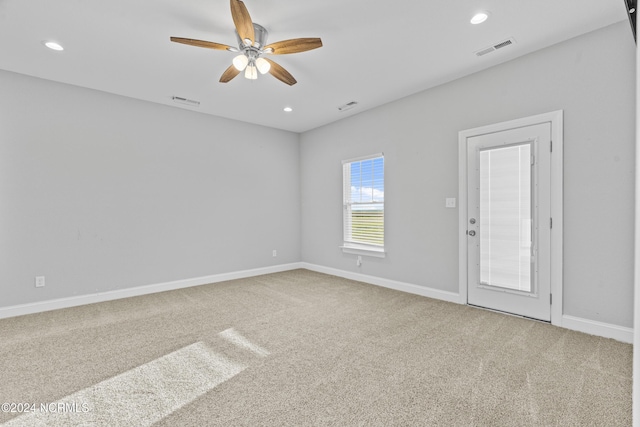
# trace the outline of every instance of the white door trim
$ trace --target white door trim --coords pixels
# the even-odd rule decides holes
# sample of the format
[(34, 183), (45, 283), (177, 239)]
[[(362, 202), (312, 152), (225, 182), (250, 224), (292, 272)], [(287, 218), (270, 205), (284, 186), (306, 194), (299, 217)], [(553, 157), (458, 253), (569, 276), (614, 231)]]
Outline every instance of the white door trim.
[(562, 327), (563, 287), (562, 281), (563, 261), (562, 255), (563, 247), (563, 132), (563, 110), (552, 112), (460, 131), (458, 144), (459, 156), (459, 192), (458, 196), (459, 204), (459, 287), (460, 303), (467, 304), (467, 193), (467, 139), (472, 137), (520, 127), (530, 126), (542, 123), (551, 123), (551, 137), (553, 150), (551, 158), (551, 215), (553, 219), (553, 226), (551, 232), (551, 293), (553, 297), (551, 308), (551, 324)]

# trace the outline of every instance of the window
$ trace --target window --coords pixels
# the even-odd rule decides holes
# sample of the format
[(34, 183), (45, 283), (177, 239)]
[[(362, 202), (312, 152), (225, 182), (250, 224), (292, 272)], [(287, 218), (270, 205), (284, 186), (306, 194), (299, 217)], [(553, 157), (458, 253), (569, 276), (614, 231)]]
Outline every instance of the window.
[(532, 175), (534, 170), (532, 158), (532, 142), (520, 144), (479, 149), (479, 203), (480, 284), (518, 290), (533, 293), (532, 260), (532, 234), (534, 195), (532, 191)]
[(376, 155), (350, 160), (343, 161), (343, 185), (344, 239), (343, 252), (384, 257), (384, 157), (382, 153)]

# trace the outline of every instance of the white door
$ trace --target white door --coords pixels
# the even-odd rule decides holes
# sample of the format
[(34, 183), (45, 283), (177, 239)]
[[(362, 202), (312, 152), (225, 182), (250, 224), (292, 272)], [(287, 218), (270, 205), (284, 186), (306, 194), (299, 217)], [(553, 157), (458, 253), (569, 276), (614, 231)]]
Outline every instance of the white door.
[(547, 122), (474, 136), (467, 139), (467, 298), (469, 304), (480, 306), (542, 320), (549, 321), (551, 316), (551, 256), (551, 201), (551, 123)]

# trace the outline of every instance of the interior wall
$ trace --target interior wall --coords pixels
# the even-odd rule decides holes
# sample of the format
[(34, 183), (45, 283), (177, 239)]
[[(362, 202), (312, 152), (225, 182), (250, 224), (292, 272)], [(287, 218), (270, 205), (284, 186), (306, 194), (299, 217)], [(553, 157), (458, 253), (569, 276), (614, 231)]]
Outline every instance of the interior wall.
[[(0, 71), (0, 279), (1, 307), (301, 261), (457, 293), (457, 209), (444, 208), (445, 197), (457, 197), (457, 135), (460, 130), (559, 109), (565, 112), (565, 193), (564, 313), (631, 328), (633, 316), (633, 239), (635, 46), (623, 22), (301, 135), (261, 127)], [(355, 256), (341, 253), (342, 225), (341, 160), (379, 152), (385, 152), (387, 259), (365, 258), (362, 267), (356, 267)], [(34, 276), (45, 275), (47, 286), (35, 289)]]
[[(635, 46), (626, 22), (621, 22), (455, 81), (305, 133), (301, 135), (302, 259), (307, 263), (458, 293), (458, 210), (445, 207), (445, 198), (458, 196), (458, 131), (480, 126), (564, 109), (564, 314), (626, 327), (633, 327), (633, 249), (635, 77)], [(355, 255), (344, 254), (339, 247), (342, 241), (342, 185), (341, 160), (377, 153), (385, 153), (385, 245), (388, 253), (385, 259), (365, 257), (361, 267), (356, 266)]]
[(636, 48), (636, 116), (635, 121), (636, 125), (635, 182), (636, 186), (635, 191), (635, 230), (634, 253), (634, 335), (633, 340), (634, 344), (633, 353), (633, 390), (632, 388), (633, 404), (632, 410), (633, 418), (633, 426), (636, 427), (640, 426), (640, 347), (635, 346), (640, 342), (640, 170), (638, 166), (640, 163), (640, 128), (638, 125), (640, 121), (640, 55), (637, 54), (637, 45)]
[[(0, 71), (0, 256), (0, 307), (166, 282), (300, 261), (300, 234), (299, 135), (209, 116), (180, 109)], [(34, 288), (34, 276), (46, 276), (46, 287)]]

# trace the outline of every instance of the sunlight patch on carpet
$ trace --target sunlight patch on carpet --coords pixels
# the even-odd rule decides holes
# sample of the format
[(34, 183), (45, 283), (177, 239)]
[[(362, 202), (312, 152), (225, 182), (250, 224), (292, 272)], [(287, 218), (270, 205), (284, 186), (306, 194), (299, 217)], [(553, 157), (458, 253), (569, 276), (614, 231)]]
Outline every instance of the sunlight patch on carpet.
[(149, 426), (165, 417), (243, 371), (247, 367), (234, 362), (215, 352), (203, 342), (197, 342), (183, 348), (65, 397), (56, 402), (49, 403), (35, 407), (33, 412), (26, 413), (3, 424), (7, 427), (24, 426), (73, 426), (77, 425), (140, 426)]
[(271, 354), (267, 350), (253, 343), (248, 339), (239, 333), (233, 328), (230, 328), (224, 331), (223, 331), (218, 334), (220, 337), (233, 344), (241, 348), (248, 350), (252, 352), (260, 357), (265, 357)]

